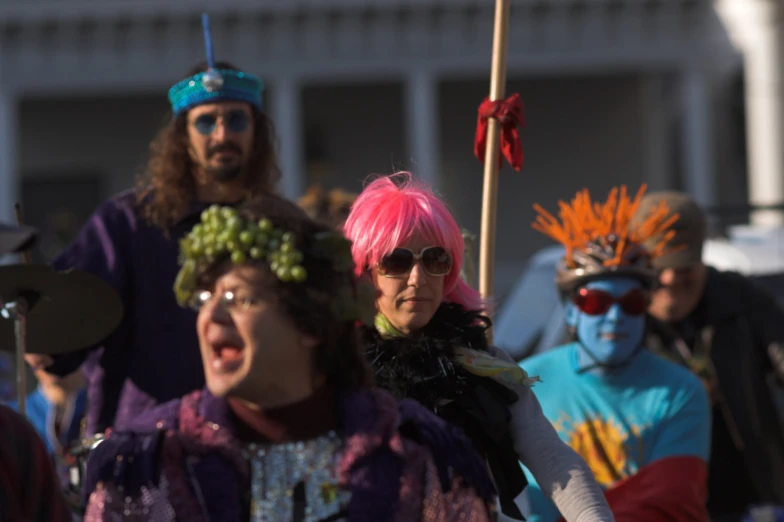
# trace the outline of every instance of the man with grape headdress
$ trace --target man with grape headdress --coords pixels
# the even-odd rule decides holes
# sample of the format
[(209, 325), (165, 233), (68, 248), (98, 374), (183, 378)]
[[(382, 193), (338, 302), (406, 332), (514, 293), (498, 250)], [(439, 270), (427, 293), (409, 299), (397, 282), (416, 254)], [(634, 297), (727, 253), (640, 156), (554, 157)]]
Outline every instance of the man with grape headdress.
[[(388, 392), (373, 388), (371, 372), (360, 344), (359, 323), (374, 323), (373, 289), (354, 274), (350, 242), (338, 231), (308, 218), (294, 203), (272, 196), (252, 199), (238, 208), (212, 206), (181, 244), (181, 269), (173, 289), (178, 303), (198, 309), (196, 354), (201, 356), (207, 386), (149, 410), (123, 426), (117, 425), (91, 457), (85, 482), (86, 522), (113, 521), (210, 520), (232, 522), (252, 520), (319, 522), (354, 521), (489, 522), (496, 491), (483, 462), (463, 434), (412, 400), (396, 400)], [(221, 232), (236, 236), (238, 241), (219, 241)]]

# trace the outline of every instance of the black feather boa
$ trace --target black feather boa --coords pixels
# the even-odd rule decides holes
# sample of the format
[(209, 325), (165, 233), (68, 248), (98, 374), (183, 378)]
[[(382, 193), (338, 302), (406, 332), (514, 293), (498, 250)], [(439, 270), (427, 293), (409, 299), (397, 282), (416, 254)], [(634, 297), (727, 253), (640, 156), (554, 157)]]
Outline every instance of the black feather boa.
[(383, 337), (376, 328), (364, 328), (363, 339), (367, 357), (374, 370), (376, 385), (388, 391), (398, 398), (412, 398), (439, 415), (445, 403), (462, 396), (471, 385), (471, 375), (454, 361), (454, 349), (459, 346), (487, 352), (485, 332), (491, 321), (477, 312), (466, 310), (459, 305), (446, 303), (441, 305), (428, 325), (420, 330), (403, 337)]
[(488, 461), (496, 483), (504, 514), (523, 520), (513, 500), (524, 488), (527, 482), (518, 462), (510, 430), (511, 411), (508, 406), (517, 400), (516, 393), (493, 379), (468, 373), (454, 358), (454, 349), (460, 347), (487, 352), (486, 330), (491, 326), (490, 320), (479, 312), (467, 310), (458, 304), (443, 303), (425, 327), (406, 336), (382, 336), (376, 328), (364, 327), (362, 334), (366, 356), (374, 371), (375, 384), (397, 397), (414, 399), (436, 414), (464, 431), (480, 454)]

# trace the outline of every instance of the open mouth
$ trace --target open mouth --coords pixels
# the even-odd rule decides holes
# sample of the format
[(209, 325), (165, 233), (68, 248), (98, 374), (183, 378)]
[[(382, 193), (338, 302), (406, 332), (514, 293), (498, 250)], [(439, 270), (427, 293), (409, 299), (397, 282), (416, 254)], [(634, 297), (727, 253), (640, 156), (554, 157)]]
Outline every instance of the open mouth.
[(624, 340), (629, 337), (628, 336), (627, 334), (619, 332), (615, 333), (605, 333), (601, 334), (601, 340), (616, 341)]
[(244, 359), (244, 347), (237, 346), (233, 344), (221, 343), (212, 345), (212, 355), (211, 366), (214, 371), (218, 373), (223, 373), (235, 371), (241, 366)]

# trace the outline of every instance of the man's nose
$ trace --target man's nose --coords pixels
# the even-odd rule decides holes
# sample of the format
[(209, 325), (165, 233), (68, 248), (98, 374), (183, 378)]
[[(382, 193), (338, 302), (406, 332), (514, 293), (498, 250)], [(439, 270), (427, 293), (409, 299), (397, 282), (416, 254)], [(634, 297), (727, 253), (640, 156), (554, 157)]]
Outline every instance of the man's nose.
[(221, 142), (225, 140), (229, 133), (229, 129), (223, 120), (219, 119), (215, 124), (215, 128), (211, 136), (215, 141)]
[(659, 281), (661, 285), (666, 286), (672, 285), (675, 281), (676, 277), (676, 273), (674, 269), (669, 269), (669, 268), (661, 271), (659, 275)]

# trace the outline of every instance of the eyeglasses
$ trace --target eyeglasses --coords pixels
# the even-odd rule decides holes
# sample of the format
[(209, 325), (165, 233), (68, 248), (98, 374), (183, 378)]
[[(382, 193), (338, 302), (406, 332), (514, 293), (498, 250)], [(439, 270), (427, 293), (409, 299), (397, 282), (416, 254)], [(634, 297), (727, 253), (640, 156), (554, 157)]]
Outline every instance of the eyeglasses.
[(410, 272), (416, 262), (421, 260), (424, 271), (431, 276), (444, 276), (450, 273), (452, 265), (452, 260), (450, 255), (443, 247), (437, 246), (431, 246), (421, 250), (419, 254), (415, 254), (412, 250), (405, 248), (395, 248), (392, 252), (381, 259), (377, 266), (378, 274), (387, 277), (400, 277)]
[(649, 302), (648, 294), (642, 289), (633, 289), (618, 298), (607, 292), (597, 289), (581, 288), (573, 297), (574, 304), (584, 313), (588, 315), (601, 315), (606, 313), (613, 305), (617, 303), (625, 314), (633, 316), (643, 315), (646, 312)]
[(205, 290), (200, 291), (196, 293), (189, 304), (192, 309), (198, 312), (208, 303), (217, 298), (220, 304), (228, 310), (238, 310), (245, 311), (258, 302), (258, 299), (253, 296), (247, 291), (239, 289), (237, 290), (228, 290), (218, 294)]
[(248, 129), (250, 122), (250, 117), (245, 111), (238, 110), (228, 112), (225, 116), (220, 116), (212, 114), (204, 114), (197, 117), (192, 123), (195, 129), (202, 135), (208, 136), (214, 132), (219, 118), (223, 118), (226, 126), (232, 133), (241, 133)]

